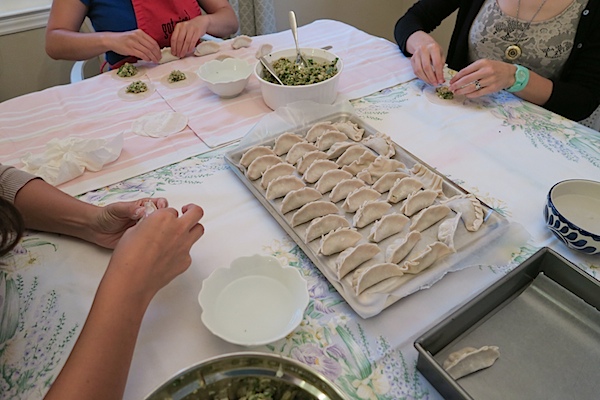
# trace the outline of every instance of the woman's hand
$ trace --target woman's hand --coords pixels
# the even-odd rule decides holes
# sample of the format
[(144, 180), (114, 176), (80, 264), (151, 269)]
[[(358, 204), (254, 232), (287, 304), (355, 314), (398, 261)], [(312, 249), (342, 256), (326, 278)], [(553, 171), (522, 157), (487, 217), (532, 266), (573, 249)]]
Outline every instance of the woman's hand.
[(202, 36), (206, 34), (210, 23), (210, 15), (201, 15), (191, 20), (176, 23), (171, 39), (171, 53), (180, 58), (184, 57), (194, 51), (195, 47)]
[(108, 49), (124, 56), (132, 56), (140, 59), (146, 61), (158, 63), (161, 58), (161, 51), (157, 42), (150, 36), (140, 29), (123, 32), (109, 32), (103, 33), (106, 35), (108, 43), (107, 44)]
[(145, 203), (150, 201), (159, 209), (168, 207), (168, 203), (166, 199), (162, 198), (146, 198), (129, 202), (119, 202), (110, 204), (104, 207), (99, 207), (89, 224), (89, 229), (92, 235), (91, 241), (103, 247), (110, 248), (115, 248), (125, 231), (136, 224), (144, 216), (145, 210)]
[(516, 78), (514, 78), (516, 67), (512, 64), (499, 61), (494, 61), (487, 59), (480, 59), (467, 66), (457, 73), (450, 81), (449, 89), (454, 93), (460, 95), (464, 95), (469, 98), (474, 98), (500, 91), (514, 84)]
[(407, 41), (407, 51), (412, 54), (411, 63), (413, 70), (417, 77), (429, 84), (434, 86), (442, 84), (445, 82), (443, 71), (445, 59), (441, 46), (428, 34), (422, 31), (417, 31), (410, 36)]

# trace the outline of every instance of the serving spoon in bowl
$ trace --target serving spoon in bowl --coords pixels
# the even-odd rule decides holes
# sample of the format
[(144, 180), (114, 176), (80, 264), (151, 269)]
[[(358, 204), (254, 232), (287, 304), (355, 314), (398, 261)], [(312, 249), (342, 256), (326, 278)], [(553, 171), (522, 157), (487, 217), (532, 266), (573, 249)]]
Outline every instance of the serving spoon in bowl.
[(307, 61), (304, 57), (299, 48), (297, 32), (297, 24), (296, 17), (294, 11), (289, 11), (289, 21), (291, 29), (295, 43), (297, 55), (295, 62), (299, 69), (300, 68), (306, 67), (309, 65)]

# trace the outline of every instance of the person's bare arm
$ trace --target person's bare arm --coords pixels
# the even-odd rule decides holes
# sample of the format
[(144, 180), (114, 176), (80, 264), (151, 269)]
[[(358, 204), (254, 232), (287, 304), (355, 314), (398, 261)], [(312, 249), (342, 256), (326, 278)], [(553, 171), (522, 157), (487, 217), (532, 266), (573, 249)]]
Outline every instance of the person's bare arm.
[(53, 0), (46, 31), (46, 53), (54, 59), (77, 60), (86, 60), (102, 54), (108, 51), (112, 51), (125, 56), (133, 56), (148, 61), (158, 62), (161, 56), (160, 49), (156, 41), (140, 29), (124, 32), (80, 32), (80, 28), (87, 13), (87, 7), (78, 0)]

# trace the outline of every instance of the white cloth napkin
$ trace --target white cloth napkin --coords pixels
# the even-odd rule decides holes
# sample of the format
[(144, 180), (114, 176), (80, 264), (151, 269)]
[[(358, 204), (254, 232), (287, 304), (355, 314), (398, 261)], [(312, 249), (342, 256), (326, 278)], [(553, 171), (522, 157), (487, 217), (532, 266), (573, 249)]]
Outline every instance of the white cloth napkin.
[(46, 145), (45, 151), (40, 154), (26, 154), (21, 160), (24, 165), (23, 170), (41, 177), (47, 182), (53, 185), (58, 185), (82, 175), (86, 169), (90, 171), (100, 171), (105, 164), (115, 161), (120, 156), (123, 145), (123, 134), (119, 134), (111, 140), (103, 139), (85, 139), (74, 137), (69, 137), (62, 139), (51, 139)]

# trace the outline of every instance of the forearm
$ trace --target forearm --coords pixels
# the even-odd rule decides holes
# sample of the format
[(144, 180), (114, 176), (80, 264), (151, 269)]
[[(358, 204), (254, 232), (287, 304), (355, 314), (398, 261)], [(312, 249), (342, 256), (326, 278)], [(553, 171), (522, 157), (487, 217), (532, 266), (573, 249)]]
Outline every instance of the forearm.
[(68, 30), (58, 29), (46, 32), (46, 51), (48, 55), (54, 59), (73, 60), (73, 61), (90, 59), (111, 50), (110, 40), (116, 33), (108, 32), (96, 32), (92, 33), (74, 32)]
[[(532, 71), (530, 71), (530, 77), (527, 86), (522, 90), (514, 94), (519, 97), (537, 105), (544, 106), (552, 94), (553, 86), (553, 82), (548, 79), (543, 77)], [(514, 85), (514, 77), (512, 83)]]
[[(143, 318), (151, 297), (136, 291), (140, 287), (130, 287), (130, 280), (113, 277), (109, 268), (99, 287), (87, 320), (75, 345), (64, 366), (45, 398), (46, 400), (95, 399), (101, 400), (122, 399), (138, 334)], [(113, 266), (114, 271), (120, 269)]]
[(199, 17), (205, 17), (209, 19), (209, 23), (206, 32), (210, 35), (218, 37), (226, 37), (234, 34), (238, 30), (239, 24), (236, 15), (231, 7), (223, 7), (213, 13), (204, 15)]
[(81, 238), (93, 242), (93, 235), (88, 222), (93, 220), (98, 211), (98, 207), (78, 200), (40, 179), (30, 181), (17, 192), (14, 204), (23, 216), (27, 228), (37, 230), (58, 233)]

